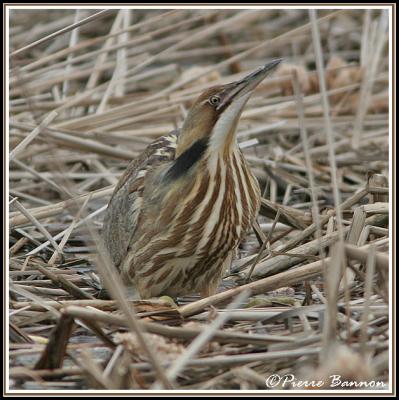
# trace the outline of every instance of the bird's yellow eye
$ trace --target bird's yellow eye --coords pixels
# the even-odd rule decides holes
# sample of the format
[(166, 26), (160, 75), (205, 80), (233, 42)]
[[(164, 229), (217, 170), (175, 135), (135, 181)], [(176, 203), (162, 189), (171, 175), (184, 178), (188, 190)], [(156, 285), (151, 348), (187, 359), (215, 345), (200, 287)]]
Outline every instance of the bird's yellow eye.
[(220, 101), (220, 97), (216, 96), (211, 96), (209, 99), (210, 104), (215, 106), (219, 105), (221, 100)]

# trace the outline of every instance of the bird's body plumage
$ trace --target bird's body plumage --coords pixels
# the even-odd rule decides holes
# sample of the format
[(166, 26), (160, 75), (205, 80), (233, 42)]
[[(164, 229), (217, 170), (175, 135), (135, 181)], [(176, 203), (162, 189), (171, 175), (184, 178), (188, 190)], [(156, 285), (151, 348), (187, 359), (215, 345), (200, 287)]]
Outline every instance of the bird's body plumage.
[(231, 263), (235, 251), (255, 220), (260, 206), (260, 191), (258, 183), (237, 144), (235, 133), (240, 114), (251, 93), (252, 87), (256, 86), (266, 71), (266, 66), (240, 81), (208, 90), (197, 99), (184, 123), (182, 129), (153, 142), (140, 157), (132, 162), (120, 179), (111, 198), (104, 221), (103, 234), (104, 242), (125, 283), (143, 298), (147, 298), (162, 295), (177, 296), (199, 291), (204, 296), (214, 293), (223, 273)]
[[(142, 298), (152, 297), (160, 294), (174, 296), (197, 292), (207, 295), (215, 291), (221, 276), (230, 263), (235, 250), (251, 226), (258, 212), (260, 204), (259, 187), (237, 145), (229, 155), (205, 154), (192, 165), (178, 166), (187, 169), (184, 173), (170, 176), (168, 174), (176, 163), (175, 154), (177, 134), (160, 138), (150, 145), (141, 159), (133, 162), (122, 177), (112, 197), (104, 225), (104, 235), (107, 239), (106, 243), (114, 262), (118, 267), (125, 282), (134, 286)], [(119, 223), (108, 224), (110, 219)]]

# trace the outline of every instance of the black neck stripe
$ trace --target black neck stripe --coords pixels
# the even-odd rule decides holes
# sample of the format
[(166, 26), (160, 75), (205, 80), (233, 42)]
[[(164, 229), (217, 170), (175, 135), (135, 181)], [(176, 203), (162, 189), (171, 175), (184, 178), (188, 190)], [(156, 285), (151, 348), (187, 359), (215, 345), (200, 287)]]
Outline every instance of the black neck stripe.
[(166, 173), (165, 177), (172, 180), (177, 179), (187, 173), (201, 158), (205, 152), (208, 146), (208, 138), (203, 138), (196, 141), (175, 160), (173, 164)]

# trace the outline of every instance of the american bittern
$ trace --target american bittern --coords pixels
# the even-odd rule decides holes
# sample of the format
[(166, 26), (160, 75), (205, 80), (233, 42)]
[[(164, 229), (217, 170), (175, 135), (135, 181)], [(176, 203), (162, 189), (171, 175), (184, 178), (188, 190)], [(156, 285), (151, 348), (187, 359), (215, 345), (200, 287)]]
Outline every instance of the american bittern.
[(108, 206), (103, 227), (103, 238), (113, 262), (120, 272), (124, 282), (143, 298), (147, 298), (161, 295), (177, 296), (195, 292), (207, 297), (215, 292), (220, 281), (222, 274), (231, 263), (234, 252), (256, 218), (260, 205), (260, 191), (259, 186), (237, 144), (236, 129), (242, 110), (257, 85), (280, 63), (279, 59), (265, 65), (241, 80), (225, 85), (210, 88), (200, 95), (189, 112), (180, 131), (161, 138), (150, 144), (143, 154), (132, 162), (119, 180)]

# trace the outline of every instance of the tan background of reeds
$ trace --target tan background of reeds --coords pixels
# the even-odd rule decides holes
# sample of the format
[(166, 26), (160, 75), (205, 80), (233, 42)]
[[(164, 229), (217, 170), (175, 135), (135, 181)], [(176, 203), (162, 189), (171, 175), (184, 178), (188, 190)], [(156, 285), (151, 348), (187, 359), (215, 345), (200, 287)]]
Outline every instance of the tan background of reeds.
[[(273, 374), (293, 373), (298, 379), (323, 380), (327, 389), (330, 374), (339, 374), (348, 381), (383, 382), (382, 389), (388, 389), (389, 365), (389, 137), (388, 10), (297, 10), (293, 9), (237, 10), (133, 10), (10, 9), (9, 138), (10, 308), (9, 312), (10, 388), (23, 390), (122, 389), (267, 390), (265, 379)], [(242, 116), (237, 138), (261, 185), (263, 198), (257, 238), (251, 231), (218, 294), (201, 300), (195, 295), (179, 299), (178, 306), (162, 299), (152, 302), (127, 302), (122, 287), (97, 239), (105, 206), (118, 179), (130, 160), (140, 154), (152, 140), (180, 126), (193, 100), (209, 85), (229, 82), (279, 56), (285, 60), (276, 72), (257, 88)], [(98, 274), (106, 277), (106, 288), (114, 300), (100, 299), (101, 289)]]

